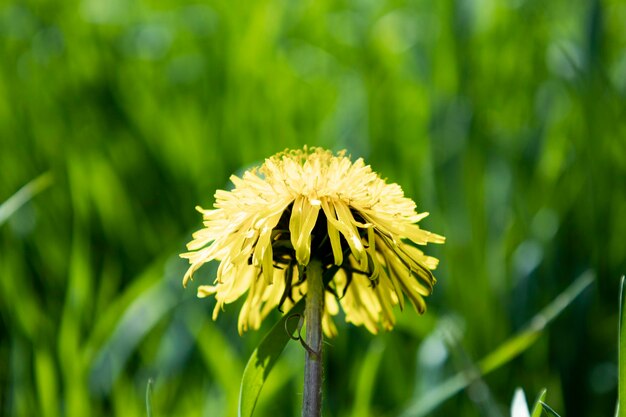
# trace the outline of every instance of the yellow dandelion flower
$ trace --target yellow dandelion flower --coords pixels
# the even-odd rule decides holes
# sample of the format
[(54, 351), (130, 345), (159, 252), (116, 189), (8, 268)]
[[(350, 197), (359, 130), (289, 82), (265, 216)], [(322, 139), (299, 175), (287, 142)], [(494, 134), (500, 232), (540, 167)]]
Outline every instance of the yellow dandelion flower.
[(353, 162), (342, 152), (337, 154), (318, 148), (305, 148), (300, 150), (285, 151), (268, 158), (262, 166), (245, 172), (242, 177), (230, 176), (235, 188), (230, 191), (217, 190), (213, 210), (198, 209), (203, 215), (204, 227), (195, 233), (186, 253), (180, 256), (189, 260), (190, 266), (182, 281), (185, 286), (198, 267), (214, 259), (220, 262), (214, 284), (199, 286), (198, 297), (214, 295), (217, 301), (213, 314), (214, 320), (223, 307), (248, 293), (240, 313), (238, 325), (240, 333), (250, 328), (257, 329), (265, 317), (274, 309), (287, 310), (308, 293), (305, 269), (313, 257), (321, 262), (324, 271), (337, 271), (325, 285), (323, 328), (328, 336), (337, 332), (331, 318), (342, 309), (348, 322), (365, 326), (371, 333), (377, 333), (380, 326), (390, 330), (395, 324), (393, 306), (404, 307), (406, 297), (420, 314), (427, 308), (423, 297), (430, 295), (435, 279), (430, 271), (437, 267), (438, 260), (425, 254), (414, 245), (444, 242), (445, 238), (420, 228), (417, 223), (429, 213), (417, 213), (415, 203), (404, 195), (400, 186), (394, 183), (388, 184), (360, 158)]

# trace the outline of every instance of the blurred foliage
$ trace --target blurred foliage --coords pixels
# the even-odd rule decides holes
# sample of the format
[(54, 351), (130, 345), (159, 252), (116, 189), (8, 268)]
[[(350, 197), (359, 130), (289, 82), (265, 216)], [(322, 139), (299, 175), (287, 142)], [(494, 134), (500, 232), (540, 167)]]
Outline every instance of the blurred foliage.
[[(209, 320), (213, 302), (195, 299), (195, 289), (180, 287), (186, 264), (176, 256), (201, 222), (194, 205), (210, 206), (215, 189), (228, 187), (228, 176), (286, 147), (318, 145), (359, 155), (431, 213), (424, 225), (448, 238), (446, 245), (428, 250), (441, 259), (436, 289), (425, 317), (405, 310), (395, 331), (373, 337), (363, 330), (341, 324), (338, 338), (328, 341), (325, 404), (329, 416), (394, 416), (432, 387), (501, 344), (579, 275), (596, 276), (596, 282), (517, 360), (485, 377), (480, 389), (459, 394), (432, 413), (443, 416), (505, 415), (517, 385), (532, 393), (547, 387), (551, 406), (569, 417), (612, 414), (617, 391), (618, 278), (626, 269), (626, 4), (620, 0), (558, 1), (520, 0), (306, 1), (262, 0), (240, 4), (228, 1), (197, 2), (130, 0), (23, 0), (0, 4), (0, 202), (5, 202), (32, 179), (50, 171), (55, 183), (12, 214), (0, 228), (0, 414), (20, 416), (144, 416), (147, 381), (153, 379), (151, 415), (235, 416), (240, 379), (247, 358), (268, 328), (239, 337), (236, 331), (237, 305), (229, 306), (216, 324)], [(263, 389), (256, 415), (299, 415), (303, 351), (290, 342)], [(447, 345), (441, 328), (456, 328), (458, 346)]]

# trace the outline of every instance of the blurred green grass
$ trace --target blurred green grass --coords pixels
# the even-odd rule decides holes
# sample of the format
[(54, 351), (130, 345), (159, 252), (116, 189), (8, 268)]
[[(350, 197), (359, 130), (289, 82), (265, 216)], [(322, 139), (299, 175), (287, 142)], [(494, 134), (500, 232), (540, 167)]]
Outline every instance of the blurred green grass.
[[(194, 299), (194, 289), (180, 288), (185, 263), (176, 257), (201, 220), (192, 207), (211, 204), (214, 189), (227, 187), (228, 176), (288, 146), (319, 145), (364, 157), (383, 176), (398, 183), (430, 215), (426, 227), (448, 237), (446, 245), (428, 250), (441, 259), (436, 289), (424, 318), (405, 310), (396, 331), (373, 338), (363, 330), (340, 325), (340, 336), (329, 341), (326, 377), (326, 414), (392, 416), (458, 370), (451, 348), (442, 341), (438, 329), (451, 319), (460, 332), (458, 340), (471, 359), (481, 358), (504, 341), (583, 272), (597, 277), (592, 289), (551, 325), (549, 332), (513, 363), (485, 377), (493, 408), (505, 415), (516, 386), (534, 393), (547, 386), (551, 406), (569, 417), (612, 414), (617, 390), (618, 277), (626, 271), (626, 31), (626, 5), (620, 1), (414, 1), (294, 2), (263, 0), (240, 5), (224, 1), (201, 2), (72, 0), (7, 2), (0, 6), (0, 203), (7, 200), (29, 181), (48, 171), (55, 181), (0, 224), (0, 414), (20, 416), (144, 415), (147, 380), (153, 377), (152, 415), (235, 415), (241, 371), (263, 331), (237, 336), (235, 305), (215, 323), (210, 321), (211, 301)], [(289, 344), (262, 393), (256, 415), (299, 415), (302, 351)], [(441, 405), (433, 415), (470, 416), (483, 412), (470, 390)]]

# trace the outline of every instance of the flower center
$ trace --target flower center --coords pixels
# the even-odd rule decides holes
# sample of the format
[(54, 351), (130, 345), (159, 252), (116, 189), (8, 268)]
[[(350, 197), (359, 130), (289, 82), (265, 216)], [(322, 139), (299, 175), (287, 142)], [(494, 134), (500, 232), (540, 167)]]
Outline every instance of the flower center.
[[(277, 225), (274, 229), (272, 235), (273, 263), (275, 268), (285, 269), (285, 289), (278, 306), (279, 310), (287, 299), (294, 301), (294, 293), (306, 280), (306, 274), (299, 270), (297, 280), (293, 280), (294, 272), (298, 267), (295, 250), (292, 244), (289, 224), (294, 204), (290, 204), (284, 211)], [(351, 281), (351, 277), (353, 273), (363, 274), (371, 278), (373, 271), (360, 271), (350, 264), (350, 249), (344, 237), (340, 236), (341, 245), (343, 252), (343, 264), (337, 267), (334, 263), (333, 252), (327, 229), (327, 217), (321, 210), (311, 233), (311, 259), (316, 259), (322, 263), (323, 272), (332, 268), (345, 270), (348, 277), (347, 285), (340, 290), (342, 294), (337, 294), (337, 290), (330, 285), (333, 279), (324, 281), (325, 289), (340, 298), (345, 294)], [(364, 245), (367, 245), (367, 231), (361, 228), (357, 228), (360, 238)], [(366, 222), (358, 212), (351, 210), (352, 215), (356, 221), (362, 223)], [(372, 286), (376, 286), (377, 282), (372, 279)], [(252, 263), (252, 258), (248, 261)]]

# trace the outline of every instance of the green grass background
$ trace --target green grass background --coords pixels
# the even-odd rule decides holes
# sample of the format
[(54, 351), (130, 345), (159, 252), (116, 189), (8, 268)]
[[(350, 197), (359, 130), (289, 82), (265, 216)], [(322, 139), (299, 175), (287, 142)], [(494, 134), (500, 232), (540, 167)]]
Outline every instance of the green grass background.
[[(448, 238), (446, 245), (427, 249), (441, 260), (436, 288), (423, 318), (406, 309), (396, 330), (376, 336), (340, 322), (339, 336), (327, 342), (325, 416), (396, 416), (449, 376), (471, 365), (510, 337), (579, 275), (595, 276), (595, 281), (524, 354), (434, 409), (433, 416), (506, 416), (516, 386), (523, 387), (530, 398), (546, 386), (550, 405), (563, 416), (612, 416), (616, 400), (618, 288), (626, 263), (626, 3), (614, 0), (285, 1), (64, 0), (3, 1), (0, 12), (0, 203), (5, 201), (31, 180), (48, 171), (54, 182), (0, 225), (0, 414), (15, 416), (144, 416), (147, 381), (153, 379), (152, 416), (235, 416), (242, 369), (253, 348), (278, 315), (267, 321), (261, 331), (236, 335), (237, 305), (229, 306), (216, 323), (209, 320), (214, 301), (196, 299), (194, 288), (182, 289), (181, 279), (187, 265), (177, 256), (201, 221), (193, 206), (211, 206), (215, 189), (228, 187), (228, 177), (285, 148), (316, 144), (362, 157), (390, 181), (398, 182), (421, 210), (432, 213), (421, 225)], [(292, 342), (276, 366), (261, 395), (257, 416), (300, 415), (303, 350)], [(215, 267), (206, 267), (195, 282), (209, 281)]]

